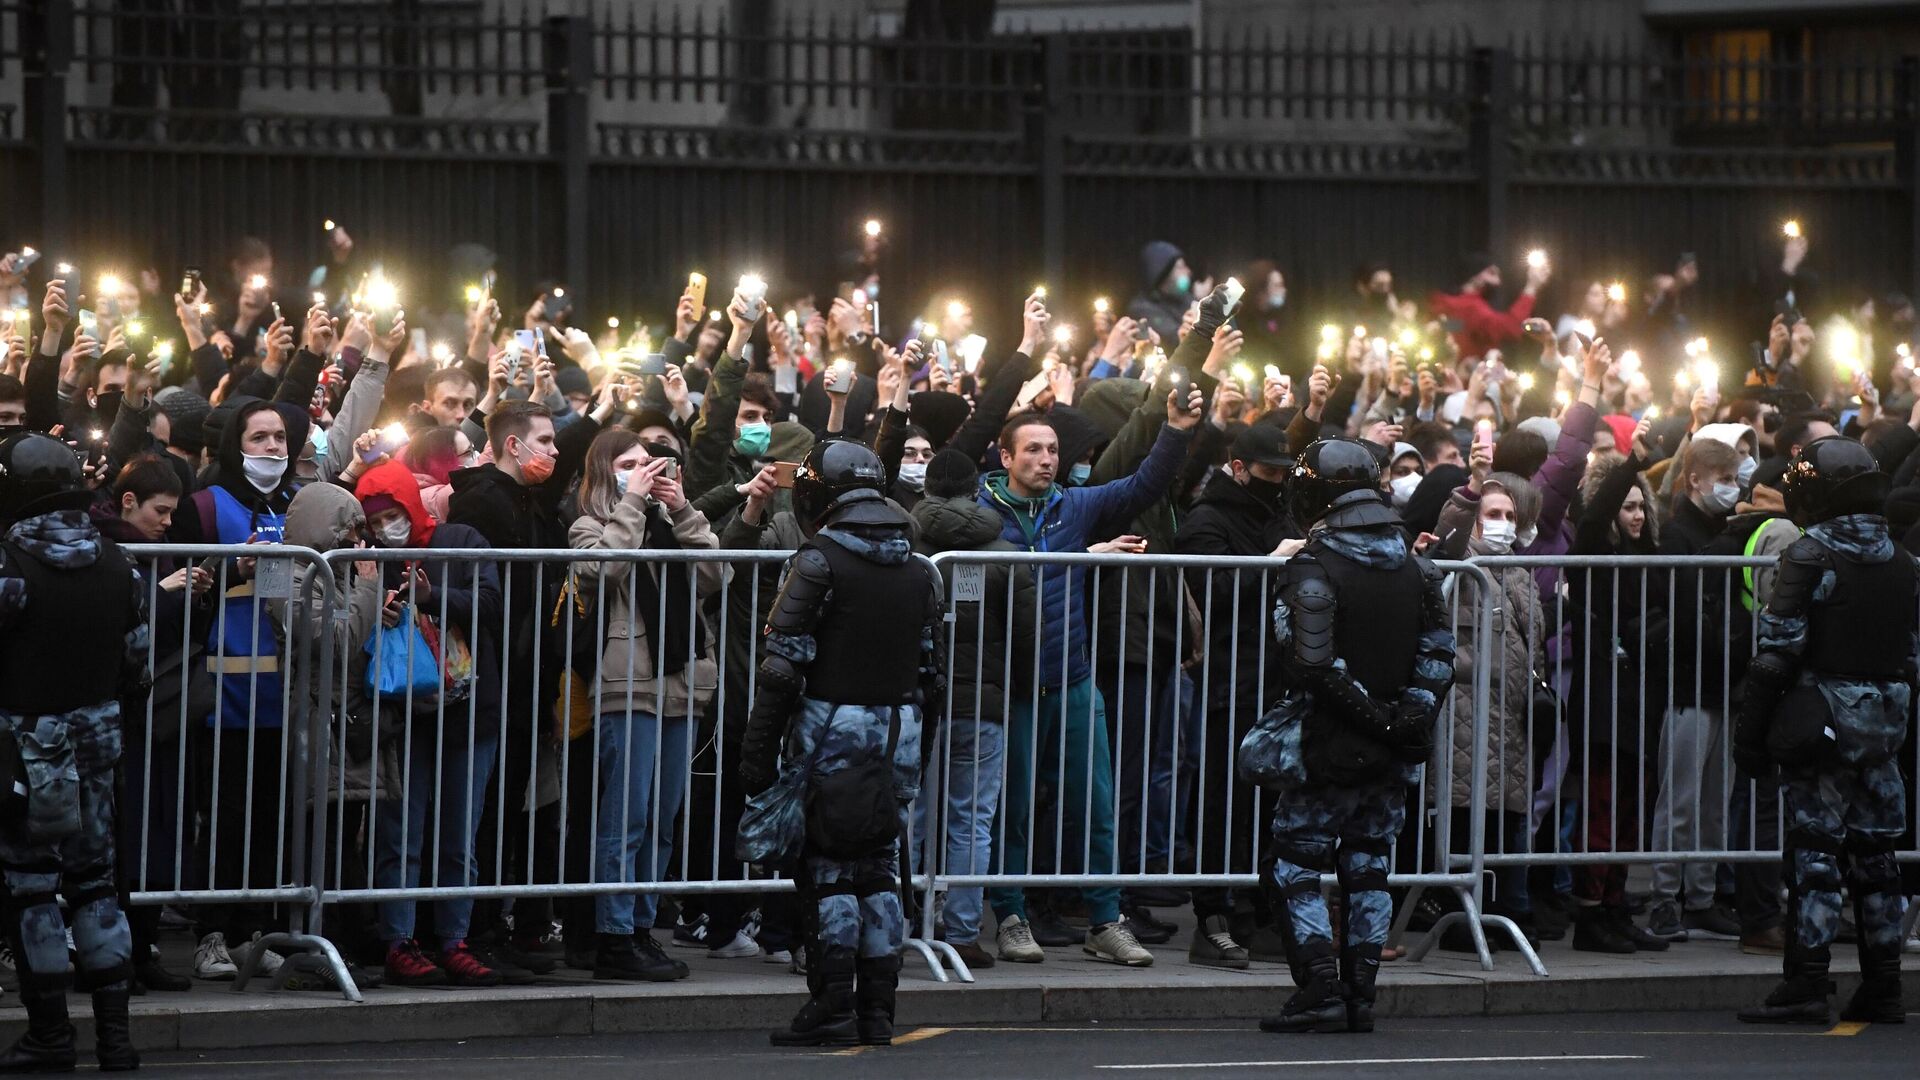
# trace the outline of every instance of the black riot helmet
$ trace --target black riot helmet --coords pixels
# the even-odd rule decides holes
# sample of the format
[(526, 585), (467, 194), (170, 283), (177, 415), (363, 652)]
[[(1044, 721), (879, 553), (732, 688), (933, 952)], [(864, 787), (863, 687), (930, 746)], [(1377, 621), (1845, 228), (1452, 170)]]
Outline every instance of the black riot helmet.
[[(1288, 480), (1288, 502), (1294, 518), (1301, 526), (1309, 526), (1327, 515), (1338, 504), (1342, 506), (1366, 502), (1384, 502), (1380, 488), (1381, 467), (1373, 452), (1360, 442), (1346, 439), (1321, 439), (1313, 443), (1300, 455)], [(1371, 495), (1361, 499), (1356, 495)]]
[(794, 474), (792, 497), (795, 516), (809, 534), (818, 528), (824, 518), (845, 496), (858, 491), (882, 492), (886, 484), (885, 469), (878, 455), (865, 444), (845, 439), (831, 439), (814, 444)]
[(1803, 447), (1786, 470), (1782, 482), (1785, 505), (1790, 518), (1802, 528), (1848, 514), (1883, 514), (1891, 479), (1881, 471), (1875, 458), (1859, 441), (1838, 435), (1817, 439)]
[(75, 451), (60, 440), (40, 433), (21, 433), (0, 440), (0, 525), (9, 526), (27, 518), (54, 511), (86, 508), (91, 501)]

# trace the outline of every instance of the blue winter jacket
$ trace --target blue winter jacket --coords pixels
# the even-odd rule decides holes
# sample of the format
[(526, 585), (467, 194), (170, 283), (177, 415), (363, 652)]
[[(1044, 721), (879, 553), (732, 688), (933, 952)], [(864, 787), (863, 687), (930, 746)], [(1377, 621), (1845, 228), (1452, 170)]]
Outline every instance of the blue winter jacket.
[[(1130, 476), (1094, 487), (1053, 487), (1038, 499), (1020, 500), (1006, 491), (1004, 469), (983, 476), (977, 500), (1002, 516), (1002, 538), (1021, 550), (1040, 552), (1085, 552), (1090, 544), (1116, 535), (1133, 519), (1169, 493), (1188, 451), (1192, 431), (1163, 426), (1146, 458)], [(1035, 568), (1041, 603), (1039, 686), (1051, 690), (1090, 678), (1089, 646), (1092, 622), (1087, 613), (1087, 577), (1083, 566), (1067, 572)], [(1015, 509), (1021, 501), (1034, 524), (1031, 535)], [(1112, 647), (1113, 643), (1100, 642), (1101, 649)]]

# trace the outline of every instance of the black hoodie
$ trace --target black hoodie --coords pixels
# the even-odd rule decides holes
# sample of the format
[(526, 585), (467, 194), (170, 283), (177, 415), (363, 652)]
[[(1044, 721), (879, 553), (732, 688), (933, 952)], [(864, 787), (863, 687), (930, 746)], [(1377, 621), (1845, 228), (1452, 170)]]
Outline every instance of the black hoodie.
[[(1263, 668), (1270, 638), (1265, 629), (1273, 595), (1273, 585), (1258, 571), (1192, 568), (1187, 570), (1189, 586), (1205, 613), (1211, 606), (1207, 688), (1208, 709), (1220, 709), (1227, 703), (1230, 689), (1241, 700), (1236, 719), (1246, 723), (1258, 715), (1265, 703), (1257, 700)], [(1267, 556), (1284, 540), (1305, 536), (1275, 502), (1261, 500), (1229, 474), (1215, 472), (1178, 530), (1175, 548), (1179, 554), (1215, 556)], [(1278, 688), (1269, 675), (1266, 688), (1268, 697), (1277, 696)], [(1222, 634), (1219, 628), (1233, 626), (1232, 637)]]
[[(310, 422), (304, 411), (291, 406), (250, 398), (237, 405), (224, 427), (216, 461), (202, 477), (204, 486), (176, 511), (166, 539), (174, 543), (219, 543), (214, 488), (223, 488), (243, 506), (256, 513), (284, 515), (299, 484), (292, 463), (307, 438)], [(269, 409), (279, 412), (287, 429), (288, 464), (276, 489), (263, 495), (246, 480), (241, 438), (250, 416)]]
[[(1008, 703), (1030, 688), (1037, 597), (1030, 568), (1011, 564), (985, 565), (983, 601), (954, 603), (953, 647), (949, 665), (949, 696), (955, 725), (971, 721), (977, 713), (982, 722), (1003, 723)], [(927, 556), (946, 551), (1016, 551), (1002, 536), (1003, 519), (970, 494), (959, 497), (926, 496), (914, 508), (911, 515), (919, 530), (916, 549)]]

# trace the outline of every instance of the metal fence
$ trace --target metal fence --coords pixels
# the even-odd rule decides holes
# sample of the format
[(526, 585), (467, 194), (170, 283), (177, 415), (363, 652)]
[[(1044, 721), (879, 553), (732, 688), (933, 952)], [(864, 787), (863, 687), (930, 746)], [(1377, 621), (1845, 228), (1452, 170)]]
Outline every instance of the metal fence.
[[(129, 716), (121, 851), (135, 904), (192, 903), (206, 924), (269, 931), (272, 948), (312, 950), (337, 965), (322, 919), (345, 904), (376, 905), (382, 937), (411, 936), (416, 903), (458, 930), (474, 902), (513, 899), (527, 919), (551, 918), (543, 902), (564, 904), (569, 931), (604, 918), (650, 925), (655, 898), (782, 897), (793, 884), (740, 863), (730, 848), (743, 797), (732, 778), (758, 667), (759, 632), (789, 551), (411, 551), (140, 545), (129, 549), (147, 574), (155, 687), (143, 715)], [(946, 591), (949, 692), (942, 714), (923, 718), (930, 742), (902, 869), (922, 903), (911, 943), (938, 979), (973, 977), (947, 942), (988, 935), (980, 890), (1079, 889), (1100, 903), (1122, 888), (1181, 886), (1215, 910), (1271, 873), (1266, 828), (1275, 799), (1237, 774), (1239, 742), (1282, 691), (1271, 631), (1280, 559), (949, 551), (932, 558)], [(1512, 921), (1529, 870), (1552, 869), (1579, 902), (1620, 903), (1628, 864), (1655, 866), (1655, 898), (1711, 903), (1723, 863), (1762, 897), (1787, 845), (1774, 789), (1732, 768), (1729, 711), (1773, 570), (1766, 558), (1572, 557), (1444, 561), (1462, 677), (1436, 721), (1436, 752), (1407, 791), (1407, 822), (1392, 849), (1390, 884), (1402, 890), (1396, 941), (1426, 889), (1453, 898), (1414, 959), (1459, 923), (1489, 969), (1488, 929), (1507, 935), (1536, 974), (1547, 972)], [(660, 652), (652, 633), (683, 643), (685, 656)], [(284, 934), (267, 904), (287, 906)], [(1920, 861), (1910, 836), (1899, 859)]]

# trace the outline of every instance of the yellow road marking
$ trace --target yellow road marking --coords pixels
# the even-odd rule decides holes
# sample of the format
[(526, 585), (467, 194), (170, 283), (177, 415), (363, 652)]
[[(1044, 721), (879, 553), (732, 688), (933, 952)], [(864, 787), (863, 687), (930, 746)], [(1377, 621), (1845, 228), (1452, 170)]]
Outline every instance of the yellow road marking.
[(924, 1027), (894, 1038), (893, 1044), (897, 1046), (932, 1039), (949, 1033), (954, 1029), (946, 1027)]
[(1842, 1021), (1823, 1034), (1830, 1036), (1848, 1037), (1857, 1035), (1868, 1027), (1868, 1023)]

